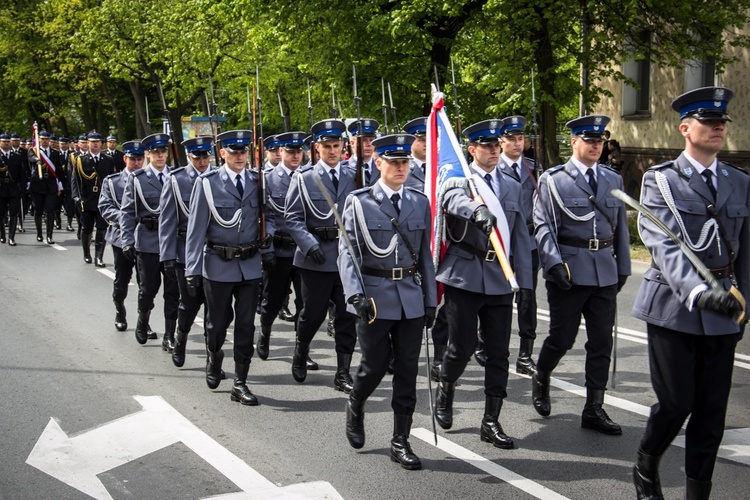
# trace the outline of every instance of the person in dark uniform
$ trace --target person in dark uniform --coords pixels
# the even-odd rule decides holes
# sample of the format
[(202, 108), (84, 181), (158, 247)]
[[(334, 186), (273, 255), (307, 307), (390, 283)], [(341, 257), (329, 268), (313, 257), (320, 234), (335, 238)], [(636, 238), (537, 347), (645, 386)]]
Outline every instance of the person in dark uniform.
[(136, 268), (139, 275), (138, 318), (135, 331), (135, 337), (138, 343), (143, 345), (150, 339), (157, 338), (156, 334), (149, 331), (150, 314), (154, 306), (154, 299), (160, 288), (164, 277), (164, 307), (165, 331), (163, 343), (165, 347), (173, 344), (179, 303), (179, 291), (176, 278), (165, 274), (163, 266), (160, 261), (159, 233), (160, 199), (163, 186), (170, 182), (170, 174), (166, 164), (168, 153), (169, 135), (160, 133), (147, 136), (141, 141), (149, 163), (128, 177), (122, 200), (120, 223), (122, 234), (122, 250), (125, 257), (136, 263)]
[(171, 338), (165, 335), (163, 348), (172, 352), (172, 361), (175, 366), (182, 367), (185, 361), (185, 351), (188, 335), (201, 306), (204, 302), (203, 288), (197, 288), (192, 296), (188, 291), (185, 275), (185, 249), (188, 219), (190, 212), (190, 200), (194, 185), (201, 175), (209, 170), (213, 143), (213, 137), (197, 137), (183, 141), (182, 145), (185, 149), (189, 162), (187, 166), (172, 171), (167, 184), (161, 193), (159, 223), (159, 254), (166, 275), (177, 280), (179, 291), (179, 304), (177, 316), (177, 330), (173, 345)]
[(372, 145), (372, 141), (377, 137), (379, 125), (379, 121), (372, 119), (361, 119), (361, 138), (360, 133), (359, 121), (355, 120), (348, 126), (352, 154), (348, 161), (348, 167), (352, 172), (356, 172), (358, 144), (361, 140), (363, 153), (363, 168), (365, 172), (365, 185), (373, 185), (379, 177), (380, 173), (376, 167), (374, 156), (375, 149)]
[(10, 136), (11, 151), (22, 156), (22, 163), (24, 167), (25, 182), (21, 184), (22, 195), (21, 193), (21, 206), (18, 217), (17, 230), (22, 233), (26, 231), (23, 226), (25, 215), (28, 213), (30, 204), (30, 195), (28, 192), (28, 186), (31, 173), (28, 162), (28, 149), (23, 147), (26, 143), (22, 144), (20, 135), (16, 133), (11, 133)]
[(89, 133), (86, 142), (87, 153), (76, 157), (74, 165), (71, 171), (71, 193), (76, 204), (81, 209), (81, 239), (85, 263), (91, 263), (90, 246), (94, 229), (96, 227), (95, 244), (95, 266), (100, 267), (105, 267), (103, 260), (107, 222), (102, 218), (98, 208), (98, 202), (103, 180), (108, 176), (115, 173), (114, 162), (111, 157), (101, 154), (102, 141), (100, 133)]
[[(34, 205), (34, 217), (38, 242), (44, 242), (42, 230), (42, 217), (44, 214), (46, 221), (46, 244), (54, 244), (53, 237), (55, 210), (59, 192), (57, 173), (60, 169), (61, 163), (59, 152), (53, 150), (50, 146), (51, 133), (42, 130), (39, 134), (39, 146), (29, 152), (29, 166), (31, 173), (29, 190), (32, 195), (32, 201)], [(43, 153), (52, 166), (42, 159)]]
[[(196, 181), (191, 201), (185, 255), (186, 261), (185, 276), (190, 293), (197, 293), (197, 288), (203, 283), (206, 307), (207, 352), (206, 383), (210, 389), (217, 389), (221, 379), (221, 367), (224, 356), (222, 349), (228, 328), (234, 317), (234, 346), (235, 378), (229, 398), (244, 405), (258, 405), (258, 400), (247, 386), (247, 378), (254, 349), (254, 317), (257, 305), (262, 267), (270, 268), (274, 265), (275, 257), (273, 252), (274, 214), (261, 198), (257, 175), (247, 169), (248, 145), (252, 138), (252, 131), (237, 130), (220, 133), (216, 139), (221, 144), (220, 154), (225, 163), (222, 167), (205, 173)], [(265, 216), (265, 238), (259, 222), (262, 210)]]
[(718, 288), (710, 288), (677, 245), (644, 216), (639, 216), (639, 232), (653, 259), (652, 267), (646, 271), (633, 307), (634, 316), (646, 322), (651, 379), (658, 402), (653, 405), (640, 445), (633, 475), (638, 499), (662, 499), (658, 470), (660, 459), (689, 417), (685, 433), (685, 453), (686, 497), (691, 500), (709, 499), (716, 457), (723, 435), (736, 346), (744, 333), (745, 321), (738, 319), (743, 307), (728, 290), (733, 286), (746, 298), (750, 292), (750, 254), (745, 246), (750, 240), (750, 176), (743, 170), (716, 159), (726, 139), (728, 115), (727, 107), (734, 93), (724, 87), (704, 87), (682, 94), (671, 103), (680, 116), (679, 130), (684, 139), (685, 149), (677, 159), (651, 168), (644, 174), (640, 202), (682, 239), (718, 281)]
[(573, 346), (580, 326), (581, 316), (585, 317), (587, 334), (585, 371), (586, 401), (582, 414), (581, 427), (612, 435), (621, 435), (621, 427), (611, 420), (602, 406), (608, 379), (618, 293), (631, 273), (629, 239), (626, 211), (623, 203), (611, 194), (611, 189), (623, 189), (623, 180), (613, 169), (597, 164), (603, 142), (602, 135), (610, 119), (603, 115), (590, 115), (571, 120), (565, 125), (572, 130), (571, 145), (574, 153), (567, 163), (547, 170), (539, 179), (540, 196), (536, 197), (534, 211), (535, 236), (546, 285), (550, 314), (549, 333), (539, 353), (536, 372), (532, 376), (532, 399), (535, 410), (545, 418), (552, 412), (549, 393), (551, 373), (568, 350)]
[[(453, 401), (456, 385), (477, 345), (477, 318), (484, 334), (486, 358), (484, 383), (485, 409), (480, 428), (480, 440), (508, 450), (514, 447), (514, 441), (505, 434), (498, 419), (507, 391), (509, 345), (511, 330), (513, 291), (501, 268), (488, 237), (495, 228), (497, 217), (506, 217), (510, 243), (506, 242), (519, 286), (519, 310), (528, 307), (532, 285), (530, 240), (524, 219), (520, 184), (497, 168), (500, 150), (499, 138), (502, 120), (486, 120), (472, 125), (463, 131), (469, 141), (468, 151), (475, 160), (469, 165), (476, 183), (486, 183), (485, 200), (496, 207), (494, 214), (486, 204), (480, 204), (470, 196), (467, 180), (463, 178), (447, 181), (443, 185), (447, 250), (438, 267), (437, 278), (445, 287), (445, 308), (449, 331), (449, 344), (442, 363), (436, 401), (436, 420), (443, 429), (451, 429), (453, 422)], [(493, 204), (491, 196), (497, 197)]]
[(117, 147), (117, 137), (113, 135), (109, 135), (106, 139), (106, 149), (102, 152), (106, 155), (114, 159), (115, 165), (115, 172), (121, 172), (125, 168), (124, 155), (122, 151), (116, 149)]
[(529, 305), (523, 314), (518, 313), (518, 328), (520, 339), (520, 345), (516, 365), (516, 373), (530, 375), (535, 371), (536, 367), (531, 357), (536, 336), (537, 318), (536, 291), (538, 281), (539, 257), (533, 233), (534, 229), (533, 216), (533, 199), (537, 186), (535, 161), (523, 156), (525, 118), (521, 116), (511, 116), (503, 119), (500, 161), (498, 165), (501, 171), (521, 183), (522, 205), (524, 212), (526, 226), (530, 236), (533, 291)]
[(402, 128), (404, 133), (412, 135), (415, 137), (414, 141), (411, 146), (411, 152), (410, 169), (409, 174), (405, 183), (406, 187), (412, 187), (420, 191), (424, 191), (426, 158), (427, 147), (426, 142), (426, 125), (428, 117), (421, 117), (408, 121)]
[(140, 141), (131, 141), (123, 144), (125, 167), (123, 171), (109, 175), (102, 184), (102, 189), (98, 204), (98, 208), (102, 217), (109, 225), (104, 239), (112, 246), (115, 275), (112, 296), (116, 311), (114, 323), (115, 327), (118, 331), (125, 331), (127, 327), (126, 311), (124, 303), (128, 293), (128, 288), (133, 272), (135, 262), (125, 257), (123, 253), (122, 234), (120, 226), (121, 207), (125, 188), (129, 175), (143, 166), (145, 152)]
[(62, 162), (61, 170), (64, 172), (64, 177), (61, 181), (63, 188), (61, 195), (62, 199), (62, 207), (66, 215), (67, 222), (66, 227), (66, 231), (72, 232), (74, 230), (72, 226), (72, 221), (75, 215), (75, 207), (70, 190), (71, 182), (71, 159), (74, 154), (74, 150), (71, 146), (71, 139), (64, 137), (59, 138), (60, 146), (60, 154)]
[(319, 122), (313, 125), (311, 131), (315, 138), (316, 157), (320, 159), (316, 164), (297, 171), (287, 193), (285, 218), (287, 230), (297, 244), (293, 265), (299, 268), (301, 279), (301, 293), (303, 305), (298, 317), (296, 343), (292, 366), (292, 375), (297, 382), (303, 383), (307, 375), (307, 362), (311, 341), (325, 318), (330, 300), (335, 304), (335, 340), (337, 360), (337, 368), (333, 387), (348, 394), (353, 386), (349, 368), (356, 343), (355, 316), (347, 311), (343, 289), (336, 262), (338, 255), (338, 230), (331, 210), (313, 177), (318, 176), (325, 186), (335, 203), (342, 207), (347, 195), (355, 188), (354, 172), (340, 164), (341, 138), (346, 129), (342, 121), (333, 119)]
[[(358, 449), (365, 445), (364, 404), (384, 378), (390, 359), (393, 354), (393, 394), (391, 404), (394, 414), (394, 428), (390, 452), (391, 459), (407, 470), (421, 469), (421, 463), (408, 442), (416, 400), (416, 383), (423, 328), (430, 327), (435, 317), (437, 291), (430, 247), (432, 224), (428, 199), (419, 189), (404, 187), (410, 168), (410, 147), (415, 137), (407, 134), (396, 134), (378, 138), (372, 143), (377, 153), (376, 165), (380, 173), (378, 181), (373, 186), (353, 191), (346, 200), (343, 217), (348, 237), (356, 255), (351, 255), (343, 239), (339, 243), (338, 265), (349, 310), (358, 315), (357, 330), (362, 356), (346, 408), (346, 434), (351, 446)], [(360, 280), (354, 266), (359, 268), (364, 282)]]
[[(26, 182), (26, 174), (27, 168), (22, 155), (13, 151), (11, 147), (10, 135), (0, 133), (0, 243), (6, 243), (10, 246), (16, 246), (15, 237), (18, 217), (21, 210), (21, 197), (23, 193), (22, 187)], [(5, 223), (6, 216), (9, 216), (8, 223), (8, 237), (6, 241)]]

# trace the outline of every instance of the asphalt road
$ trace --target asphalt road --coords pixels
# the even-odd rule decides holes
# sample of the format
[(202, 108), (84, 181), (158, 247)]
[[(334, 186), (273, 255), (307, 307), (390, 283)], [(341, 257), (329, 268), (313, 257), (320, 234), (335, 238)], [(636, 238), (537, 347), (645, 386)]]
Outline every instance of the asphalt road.
[[(541, 419), (530, 405), (530, 379), (512, 373), (500, 422), (516, 444), (515, 450), (499, 450), (479, 441), (478, 432), (484, 403), (482, 369), (472, 361), (456, 392), (454, 428), (448, 432), (438, 429), (439, 448), (433, 444), (424, 368), (420, 372), (417, 410), (410, 442), (423, 463), (423, 471), (407, 472), (388, 459), (392, 423), (389, 375), (366, 405), (366, 447), (358, 451), (349, 447), (344, 435), (344, 394), (331, 388), (336, 363), (332, 340), (322, 330), (314, 340), (312, 356), (322, 367), (302, 384), (294, 383), (289, 369), (294, 342), (290, 323), (276, 322), (268, 361), (253, 359), (248, 383), (262, 405), (248, 408), (229, 401), (230, 380), (212, 392), (205, 386), (202, 324), (192, 328), (186, 365), (178, 370), (156, 340), (140, 347), (134, 339), (136, 287), (132, 286), (128, 299), (129, 331), (116, 332), (113, 323), (111, 251), (107, 248), (105, 273), (84, 262), (74, 233), (56, 232), (57, 247), (36, 243), (33, 233), (17, 234), (18, 247), (0, 246), (0, 483), (0, 499), (65, 499), (96, 498), (196, 499), (217, 496), (225, 498), (271, 498), (294, 497), (363, 499), (430, 498), (585, 498), (634, 499), (631, 468), (653, 396), (649, 380), (644, 325), (629, 313), (645, 265), (638, 266), (620, 296), (616, 384), (607, 393), (606, 410), (623, 428), (623, 436), (605, 436), (579, 428), (583, 402), (583, 333), (554, 374), (552, 417)], [(747, 498), (750, 487), (750, 403), (750, 348), (746, 339), (739, 346), (727, 423), (728, 435), (714, 474), (714, 499)], [(674, 443), (662, 460), (662, 482), (667, 499), (684, 497), (683, 449)], [(544, 286), (539, 290), (539, 337), (546, 333)], [(154, 329), (163, 333), (160, 298), (151, 319)], [(515, 364), (518, 336), (511, 339), (511, 367)], [(224, 367), (230, 377), (234, 366), (226, 361)]]

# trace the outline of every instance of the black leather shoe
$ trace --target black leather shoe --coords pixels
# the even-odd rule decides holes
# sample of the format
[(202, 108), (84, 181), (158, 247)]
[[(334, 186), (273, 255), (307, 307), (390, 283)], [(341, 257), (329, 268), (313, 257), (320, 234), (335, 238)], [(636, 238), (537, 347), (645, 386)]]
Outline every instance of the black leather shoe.
[(71, 224), (69, 222), (66, 227), (66, 231), (71, 232), (75, 231), (74, 230)]
[(294, 320), (294, 314), (291, 313), (288, 307), (284, 306), (280, 311), (278, 315), (278, 318), (284, 321), (291, 322), (295, 321)]
[(633, 480), (636, 490), (638, 500), (663, 500), (664, 498), (661, 489), (658, 469), (661, 456), (653, 456), (646, 454), (643, 450), (639, 448), (637, 461), (633, 469)]
[(432, 381), (439, 382), (440, 380), (440, 372), (442, 363), (447, 346), (446, 345), (434, 344), (434, 350), (432, 363), (430, 369), (430, 376)]
[(172, 353), (174, 349), (175, 339), (176, 320), (165, 320), (165, 331), (162, 343), (163, 350), (169, 353)]
[(208, 351), (207, 355), (206, 376), (206, 382), (209, 389), (216, 389), (219, 385), (221, 380), (220, 375), (221, 367), (224, 356), (223, 350), (215, 352)]
[(484, 344), (481, 340), (477, 346), (474, 353), (474, 357), (476, 361), (480, 366), (485, 367), (487, 360), (487, 356), (484, 350)]
[(261, 325), (261, 331), (256, 348), (257, 354), (261, 360), (265, 360), (268, 358), (269, 354), (270, 337), (271, 333), (272, 325)]
[(43, 237), (40, 235), (39, 234), (36, 238), (37, 241), (39, 242), (43, 242)]
[(159, 334), (151, 329), (150, 325), (146, 325), (147, 331), (147, 338), (150, 340), (157, 340), (159, 336)]
[(480, 428), (480, 441), (485, 442), (492, 443), (495, 447), (503, 449), (514, 449), (514, 443), (512, 439), (505, 434), (498, 420), (499, 415), (503, 400), (498, 397), (494, 397), (486, 396), (485, 413)]
[(621, 427), (610, 419), (606, 412), (602, 407), (604, 395), (604, 390), (587, 389), (587, 401), (582, 412), (581, 425), (582, 428), (594, 430), (601, 433), (611, 435), (621, 435), (622, 431)]
[(46, 239), (46, 243), (49, 245), (51, 245), (55, 244), (55, 242), (51, 237), (47, 237)]
[(6, 238), (4, 237), (0, 237), (0, 244), (5, 244), (6, 242)]
[(345, 407), (346, 417), (346, 435), (350, 445), (356, 449), (361, 449), (365, 443), (364, 416), (364, 407), (365, 401), (359, 401), (350, 395)]
[(121, 332), (127, 330), (126, 310), (123, 302), (119, 302), (115, 301), (116, 314), (115, 318), (114, 323), (116, 330)]
[(337, 353), (337, 369), (334, 380), (334, 388), (339, 391), (350, 393), (353, 387), (353, 381), (350, 372), (350, 367), (352, 356), (351, 354), (347, 354)]
[(135, 336), (138, 343), (142, 345), (146, 344), (149, 337), (148, 334), (148, 324), (150, 313), (150, 311), (146, 313), (138, 311), (138, 318), (135, 331)]
[(520, 344), (519, 352), (516, 364), (516, 372), (519, 374), (532, 375), (536, 370), (536, 365), (531, 357), (534, 341), (529, 339), (521, 339)]
[(306, 367), (308, 371), (314, 371), (319, 370), (319, 366), (317, 362), (314, 361), (308, 356), (306, 363)]
[(300, 343), (298, 339), (296, 342), (294, 354), (292, 362), (292, 373), (294, 380), (300, 383), (304, 382), (307, 374), (306, 361), (309, 351), (309, 343)]
[(409, 434), (412, 421), (412, 417), (404, 415), (394, 415), (394, 434), (391, 442), (390, 457), (392, 462), (396, 462), (400, 464), (402, 468), (409, 470), (418, 470), (422, 468), (420, 459), (414, 454), (408, 441)]
[(13, 238), (9, 238), (11, 239), (8, 239), (8, 245), (11, 246), (16, 246), (17, 244)]
[(95, 262), (95, 266), (98, 267), (102, 268), (106, 267), (105, 263), (103, 262), (102, 258), (98, 257), (96, 257)]
[(172, 354), (172, 360), (173, 364), (177, 367), (183, 367), (185, 360), (185, 353), (188, 334), (189, 333), (181, 331), (178, 327), (176, 334), (175, 342), (174, 347)]
[(257, 398), (252, 393), (246, 384), (247, 376), (249, 369), (249, 363), (245, 364), (235, 363), (235, 377), (233, 386), (230, 394), (230, 398), (232, 401), (239, 402), (243, 405), (252, 406), (257, 406), (259, 403)]
[(435, 416), (438, 424), (441, 428), (447, 430), (452, 427), (452, 421), (453, 411), (452, 407), (455, 390), (455, 382), (451, 383), (443, 380), (441, 380), (436, 391)]
[(537, 370), (532, 376), (531, 382), (532, 384), (532, 402), (535, 410), (542, 416), (546, 417), (550, 415), (551, 411), (551, 402), (549, 393), (550, 385), (550, 374), (543, 372)]

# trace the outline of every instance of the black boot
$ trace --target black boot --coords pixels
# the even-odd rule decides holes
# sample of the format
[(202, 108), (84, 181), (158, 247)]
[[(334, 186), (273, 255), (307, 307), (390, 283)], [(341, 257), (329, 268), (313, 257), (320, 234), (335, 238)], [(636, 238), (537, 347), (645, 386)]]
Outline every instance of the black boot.
[(265, 360), (269, 357), (269, 348), (272, 325), (261, 325), (261, 332), (257, 343), (256, 350), (258, 355), (260, 359)]
[(106, 267), (103, 261), (103, 257), (106, 243), (104, 237), (106, 231), (97, 229), (95, 235), (95, 267)]
[(545, 417), (549, 416), (551, 412), (550, 387), (550, 374), (538, 370), (532, 374), (532, 400), (534, 408), (540, 415)]
[(150, 311), (140, 311), (139, 309), (137, 323), (135, 331), (135, 336), (138, 343), (142, 345), (146, 344), (148, 337), (148, 326), (150, 314)]
[(82, 232), (81, 239), (83, 251), (83, 259), (85, 263), (90, 264), (92, 261), (90, 250), (91, 241), (92, 239), (92, 235), (83, 233)]
[(531, 356), (533, 350), (534, 340), (532, 339), (525, 339), (521, 338), (520, 343), (519, 352), (516, 364), (516, 372), (519, 374), (532, 375), (536, 370), (536, 365), (532, 359)]
[(61, 229), (61, 214), (59, 213), (55, 215), (55, 228), (59, 230)]
[(221, 379), (221, 367), (224, 356), (223, 350), (216, 351), (218, 352), (207, 351), (206, 380), (207, 386), (211, 389), (215, 389), (219, 386)]
[(72, 220), (70, 219), (68, 219), (66, 227), (66, 231), (71, 232), (75, 231), (74, 230), (72, 226)]
[(185, 353), (187, 340), (188, 336), (188, 332), (183, 332), (178, 328), (176, 333), (176, 337), (172, 354), (172, 360), (173, 364), (177, 367), (183, 367), (185, 360)]
[(408, 441), (412, 420), (412, 416), (408, 415), (394, 415), (394, 430), (390, 452), (391, 461), (400, 463), (401, 467), (408, 470), (417, 470), (422, 468), (420, 459), (414, 454)]
[(46, 219), (46, 243), (51, 245), (55, 243), (53, 239), (54, 221), (54, 213), (50, 214), (47, 214)]
[(121, 332), (127, 330), (126, 310), (124, 305), (124, 301), (115, 301), (114, 302), (116, 310), (116, 314), (114, 322), (117, 331)]
[(440, 427), (446, 430), (450, 429), (452, 426), (453, 408), (452, 409), (455, 389), (455, 382), (448, 382), (440, 379), (436, 392), (435, 414), (436, 420)]
[(284, 321), (291, 322), (295, 321), (294, 320), (294, 316), (290, 311), (288, 307), (289, 306), (283, 306), (280, 311), (278, 315), (278, 318)]
[(230, 395), (231, 401), (239, 402), (243, 405), (251, 406), (255, 406), (259, 404), (257, 398), (252, 393), (246, 384), (250, 363), (242, 364), (235, 362), (235, 377), (233, 386)]
[(476, 361), (480, 366), (485, 367), (487, 360), (487, 356), (484, 349), (483, 334), (482, 330), (480, 327), (477, 332), (478, 339), (478, 343), (475, 349), (474, 356)]
[(365, 443), (364, 416), (364, 409), (365, 401), (361, 401), (356, 399), (350, 394), (345, 410), (346, 414), (346, 435), (350, 445), (355, 449), (359, 449), (363, 447)]
[(165, 331), (162, 343), (162, 347), (164, 351), (171, 353), (174, 351), (175, 339), (176, 320), (165, 319)]
[(591, 389), (587, 388), (587, 400), (582, 413), (581, 426), (582, 428), (595, 430), (601, 433), (611, 435), (621, 435), (622, 431), (621, 427), (612, 421), (602, 407), (604, 395), (604, 390)]
[(480, 427), (480, 438), (482, 442), (488, 442), (493, 444), (493, 446), (504, 449), (514, 449), (514, 443), (511, 438), (505, 434), (498, 420), (499, 415), (503, 402), (503, 398), (486, 396), (484, 417)]
[(353, 381), (350, 372), (350, 367), (352, 358), (352, 354), (347, 354), (337, 353), (337, 369), (334, 380), (334, 389), (347, 393), (350, 393), (353, 387)]
[(447, 346), (443, 345), (437, 345), (437, 344), (433, 346), (434, 350), (434, 354), (433, 359), (430, 370), (430, 375), (432, 380), (436, 382), (440, 382), (440, 371), (443, 359)]
[(297, 338), (292, 364), (292, 373), (294, 380), (300, 383), (305, 381), (307, 373), (306, 360), (309, 353), (309, 343), (301, 343)]
[(686, 500), (709, 500), (712, 484), (710, 481), (701, 481), (689, 478), (686, 478)]
[(640, 447), (638, 450), (638, 456), (636, 464), (633, 468), (633, 480), (636, 490), (638, 500), (663, 500), (664, 498), (661, 490), (658, 470), (661, 457), (648, 455)]
[(41, 213), (37, 216), (36, 214), (34, 217), (35, 225), (37, 234), (36, 238), (38, 242), (43, 242), (42, 222), (42, 218)]
[(306, 367), (308, 371), (315, 371), (319, 369), (319, 367), (318, 363), (312, 360), (308, 354), (308, 356), (306, 362)]

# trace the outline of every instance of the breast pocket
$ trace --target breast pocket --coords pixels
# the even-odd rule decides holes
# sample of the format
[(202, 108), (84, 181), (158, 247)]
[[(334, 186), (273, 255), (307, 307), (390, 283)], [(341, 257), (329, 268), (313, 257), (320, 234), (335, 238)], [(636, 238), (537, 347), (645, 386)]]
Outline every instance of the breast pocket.
[(377, 246), (384, 248), (388, 246), (394, 232), (393, 227), (390, 221), (379, 219), (369, 219), (366, 221), (367, 225), (367, 229), (372, 239)]
[(316, 190), (309, 192), (309, 198), (310, 202), (317, 212), (325, 214), (329, 212), (330, 208), (323, 194)]
[(513, 227), (516, 224), (525, 224), (524, 216), (521, 208), (520, 204), (514, 201), (504, 201), (502, 204), (504, 212), (505, 212), (509, 227), (509, 229), (512, 233)]
[(736, 240), (738, 237), (746, 218), (750, 215), (750, 210), (745, 204), (728, 204), (726, 207), (726, 221), (727, 219), (726, 229), (732, 240)]
[(426, 229), (426, 223), (422, 220), (410, 220), (407, 225), (408, 230), (407, 235), (409, 239), (414, 251), (418, 253), (420, 249), (419, 246), (420, 245), (423, 233)]
[(215, 201), (214, 205), (215, 205), (218, 214), (226, 221), (230, 220), (235, 214), (238, 208), (232, 201), (228, 200), (224, 200), (222, 201)]
[(580, 216), (588, 214), (591, 210), (589, 198), (579, 197), (564, 197), (563, 202), (564, 206), (572, 213)]

